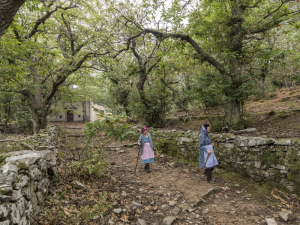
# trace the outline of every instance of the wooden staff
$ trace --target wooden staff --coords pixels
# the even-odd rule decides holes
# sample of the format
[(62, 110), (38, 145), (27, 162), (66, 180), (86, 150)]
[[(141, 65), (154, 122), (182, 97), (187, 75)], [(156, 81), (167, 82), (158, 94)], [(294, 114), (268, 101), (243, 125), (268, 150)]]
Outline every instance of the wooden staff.
[(210, 155), (209, 153), (208, 155), (205, 162), (202, 170), (200, 174), (200, 180), (204, 172), (207, 161)]
[(138, 149), (137, 161), (136, 162), (135, 173), (136, 175), (137, 166), (139, 157), (140, 149)]

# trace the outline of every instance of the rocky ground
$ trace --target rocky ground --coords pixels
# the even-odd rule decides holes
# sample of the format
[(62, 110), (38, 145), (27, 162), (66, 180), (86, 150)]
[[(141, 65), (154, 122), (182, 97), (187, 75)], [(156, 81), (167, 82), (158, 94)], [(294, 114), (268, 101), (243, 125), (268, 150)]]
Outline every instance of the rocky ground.
[(63, 144), (61, 144), (61, 150), (64, 154), (60, 171), (60, 180), (47, 198), (45, 205), (36, 220), (38, 224), (112, 224), (119, 225), (123, 224), (158, 225), (215, 224), (219, 225), (226, 224), (300, 224), (299, 197), (285, 194), (276, 190), (268, 195), (258, 197), (248, 189), (250, 180), (237, 181), (233, 179), (222, 179), (223, 170), (217, 169), (214, 173), (215, 182), (208, 184), (204, 177), (200, 177), (198, 169), (187, 164), (180, 163), (175, 159), (161, 154), (151, 166), (151, 174), (146, 172), (139, 158), (135, 174), (135, 168), (137, 160), (137, 147), (128, 143), (110, 143), (105, 156), (107, 165), (106, 176), (101, 178), (80, 176), (68, 167), (69, 163), (70, 152), (66, 152)]

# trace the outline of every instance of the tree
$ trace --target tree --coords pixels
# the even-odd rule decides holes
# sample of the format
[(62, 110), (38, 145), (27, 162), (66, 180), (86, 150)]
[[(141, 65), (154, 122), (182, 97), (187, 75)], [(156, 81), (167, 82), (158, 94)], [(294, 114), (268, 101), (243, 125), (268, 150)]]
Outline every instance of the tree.
[[(133, 15), (127, 15), (121, 14), (121, 17), (134, 27), (137, 30), (131, 38), (135, 38), (140, 37), (146, 34), (151, 34), (155, 37), (161, 40), (165, 40), (171, 38), (187, 42), (196, 52), (199, 58), (200, 64), (207, 63), (213, 67), (216, 73), (220, 73), (224, 79), (224, 85), (222, 90), (227, 99), (226, 122), (232, 128), (238, 128), (243, 126), (240, 124), (241, 116), (241, 108), (250, 92), (243, 86), (252, 79), (252, 75), (247, 72), (247, 68), (252, 64), (254, 56), (253, 47), (259, 42), (263, 40), (261, 35), (265, 32), (278, 27), (289, 21), (296, 19), (294, 16), (299, 14), (299, 2), (287, 0), (283, 1), (273, 1), (271, 2), (262, 0), (252, 1), (233, 0), (219, 1), (215, 1), (203, 0), (200, 5), (196, 5), (194, 10), (189, 16), (189, 24), (185, 26), (178, 24), (173, 25), (173, 29), (168, 32), (157, 29), (149, 28), (150, 22), (139, 23)], [(179, 1), (176, 1), (165, 17), (169, 21), (183, 21), (178, 18), (181, 12)], [(294, 5), (291, 5), (292, 1)]]
[(2, 41), (2, 63), (4, 64), (1, 71), (9, 81), (14, 80), (14, 86), (7, 82), (0, 88), (20, 93), (24, 96), (31, 111), (34, 131), (36, 133), (47, 125), (47, 118), (50, 109), (53, 104), (53, 98), (67, 78), (73, 74), (81, 75), (90, 74), (91, 69), (102, 70), (101, 59), (110, 53), (105, 47), (111, 34), (106, 32), (107, 26), (112, 24), (105, 19), (105, 12), (101, 10), (101, 3), (82, 4), (77, 1), (58, 2), (54, 1), (41, 2), (38, 8), (39, 10), (29, 16), (25, 17), (26, 9), (20, 12), (20, 16), (12, 26), (10, 30)]
[(0, 37), (3, 36), (3, 35), (8, 28), (12, 21), (15, 15), (19, 9), (24, 3), (27, 0), (0, 0)]

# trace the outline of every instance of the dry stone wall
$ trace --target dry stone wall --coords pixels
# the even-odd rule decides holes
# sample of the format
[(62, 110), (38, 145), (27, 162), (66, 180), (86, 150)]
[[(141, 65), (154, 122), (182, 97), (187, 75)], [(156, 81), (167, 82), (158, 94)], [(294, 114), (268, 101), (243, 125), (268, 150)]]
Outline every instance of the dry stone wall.
[(39, 135), (33, 136), (23, 143), (24, 149), (23, 151), (11, 152), (0, 155), (1, 159), (0, 164), (0, 225), (9, 225), (14, 224), (27, 225), (35, 223), (33, 219), (39, 212), (45, 198), (52, 183), (57, 180), (57, 170), (60, 163), (58, 156), (58, 153), (55, 147), (57, 143), (58, 130), (58, 126), (50, 125), (46, 129), (41, 131)]
[[(295, 193), (300, 194), (300, 139), (277, 139), (262, 137), (254, 137), (240, 136), (229, 133), (223, 134), (209, 134), (215, 145), (215, 151), (219, 162), (219, 166), (225, 168), (229, 169), (257, 180), (273, 182)], [(196, 164), (198, 163), (198, 142), (199, 132), (170, 130), (150, 129), (150, 131), (155, 147), (161, 151), (170, 155), (182, 158)], [(134, 134), (129, 137), (134, 141), (137, 141), (140, 134), (140, 128), (134, 127)]]

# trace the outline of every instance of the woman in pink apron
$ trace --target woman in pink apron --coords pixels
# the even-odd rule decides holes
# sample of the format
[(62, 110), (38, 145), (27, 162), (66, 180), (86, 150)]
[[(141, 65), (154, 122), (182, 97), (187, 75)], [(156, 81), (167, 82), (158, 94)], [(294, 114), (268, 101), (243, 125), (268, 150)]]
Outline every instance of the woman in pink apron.
[(150, 168), (150, 163), (154, 162), (154, 150), (155, 148), (152, 141), (151, 134), (147, 132), (149, 131), (145, 125), (141, 130), (141, 134), (138, 141), (137, 142), (138, 146), (140, 147), (141, 157), (142, 162), (145, 163), (145, 167), (144, 167), (147, 171), (147, 173), (151, 173)]

